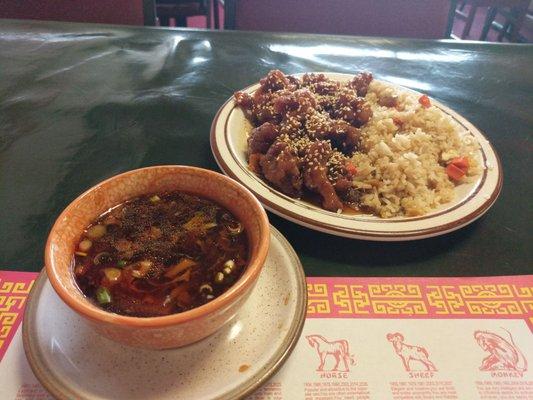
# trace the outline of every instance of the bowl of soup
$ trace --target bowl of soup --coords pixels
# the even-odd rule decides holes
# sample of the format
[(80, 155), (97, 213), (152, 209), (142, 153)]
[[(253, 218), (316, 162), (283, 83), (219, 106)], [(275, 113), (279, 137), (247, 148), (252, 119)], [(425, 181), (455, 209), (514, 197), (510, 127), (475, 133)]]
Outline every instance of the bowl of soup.
[(130, 171), (113, 177), (93, 187), (74, 200), (60, 215), (51, 229), (45, 249), (46, 272), (53, 287), (62, 300), (89, 323), (97, 331), (108, 338), (130, 346), (159, 349), (185, 346), (209, 336), (234, 317), (253, 289), (265, 261), (269, 245), (269, 223), (263, 207), (247, 189), (231, 179), (215, 172), (189, 166), (156, 166)]

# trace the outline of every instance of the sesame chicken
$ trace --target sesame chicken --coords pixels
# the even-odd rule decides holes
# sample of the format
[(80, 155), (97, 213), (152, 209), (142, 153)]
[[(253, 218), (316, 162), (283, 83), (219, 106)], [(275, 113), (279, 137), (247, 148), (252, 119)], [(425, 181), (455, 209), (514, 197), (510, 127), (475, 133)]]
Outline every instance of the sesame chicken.
[(303, 164), (304, 162), (304, 184), (308, 189), (321, 195), (323, 200), (322, 203), (323, 208), (332, 211), (342, 210), (343, 206), (332, 184), (328, 178), (328, 173), (327, 162), (332, 158), (333, 151), (328, 141), (314, 141), (309, 144), (304, 151)]
[(366, 72), (362, 72), (354, 77), (352, 81), (350, 82), (350, 86), (356, 90), (358, 95), (361, 96), (366, 96), (370, 82), (374, 79), (371, 73)]
[(351, 158), (361, 145), (359, 128), (371, 119), (372, 113), (364, 98), (372, 78), (372, 74), (362, 73), (347, 83), (333, 81), (323, 74), (305, 74), (300, 78), (284, 75), (280, 70), (272, 70), (260, 82), (260, 87), (252, 94), (241, 92), (235, 92), (235, 102), (243, 111), (254, 127), (248, 138), (248, 156), (249, 168), (262, 177), (274, 187), (289, 196), (299, 198), (307, 192), (317, 193), (321, 196), (323, 208), (336, 212), (343, 209), (343, 201), (353, 206), (357, 201), (359, 194), (353, 186), (353, 175), (356, 167), (347, 168)]
[(269, 149), (265, 156), (260, 161), (263, 174), (267, 180), (284, 193), (292, 197), (300, 198), (302, 192), (302, 179), (299, 166), (300, 162), (298, 156), (288, 143), (280, 141), (276, 141)]
[(265, 91), (269, 91), (274, 92), (288, 87), (290, 83), (289, 79), (281, 71), (277, 70), (273, 70), (268, 73), (266, 77), (262, 78), (260, 81), (261, 86)]
[(250, 154), (260, 153), (262, 154), (266, 153), (279, 134), (279, 127), (269, 122), (265, 122), (265, 123), (252, 130), (248, 139), (248, 148)]

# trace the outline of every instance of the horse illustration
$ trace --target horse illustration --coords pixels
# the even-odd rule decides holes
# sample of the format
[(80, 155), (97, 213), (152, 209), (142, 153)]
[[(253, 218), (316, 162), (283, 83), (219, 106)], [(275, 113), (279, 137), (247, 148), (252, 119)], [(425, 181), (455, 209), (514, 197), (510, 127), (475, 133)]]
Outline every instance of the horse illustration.
[(487, 357), (484, 358), (479, 369), (483, 371), (510, 370), (509, 371), (525, 372), (527, 369), (527, 361), (523, 354), (515, 344), (511, 334), (503, 328), (500, 328), (506, 331), (510, 338), (510, 342), (506, 340), (502, 337), (492, 332), (486, 331), (474, 331), (474, 337), (481, 349), (490, 353)]
[(310, 335), (306, 337), (310, 346), (316, 350), (320, 359), (320, 363), (316, 371), (323, 371), (327, 355), (333, 355), (335, 359), (335, 365), (331, 371), (338, 371), (339, 363), (342, 361), (344, 365), (344, 370), (340, 372), (349, 372), (349, 364), (354, 365), (355, 363), (354, 356), (349, 353), (349, 346), (346, 340), (329, 341), (320, 335)]
[(406, 371), (411, 371), (410, 364), (412, 360), (421, 362), (429, 371), (437, 371), (437, 369), (433, 363), (429, 360), (429, 356), (427, 350), (422, 347), (410, 345), (404, 343), (404, 336), (401, 334), (396, 332), (387, 334), (387, 340), (392, 343), (395, 351), (402, 360), (404, 366)]

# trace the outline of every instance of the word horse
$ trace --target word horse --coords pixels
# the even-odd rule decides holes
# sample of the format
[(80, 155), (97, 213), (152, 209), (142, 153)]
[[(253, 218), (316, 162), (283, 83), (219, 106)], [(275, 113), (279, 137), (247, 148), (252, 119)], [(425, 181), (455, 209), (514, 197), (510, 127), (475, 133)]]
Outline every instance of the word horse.
[(349, 346), (347, 340), (339, 340), (330, 342), (320, 335), (310, 335), (305, 337), (308, 341), (310, 346), (316, 350), (320, 359), (320, 364), (316, 370), (319, 371), (323, 371), (327, 355), (333, 355), (336, 361), (335, 365), (332, 371), (338, 371), (339, 364), (342, 360), (345, 369), (341, 372), (349, 372), (349, 364), (354, 366), (355, 362), (353, 356), (349, 352)]

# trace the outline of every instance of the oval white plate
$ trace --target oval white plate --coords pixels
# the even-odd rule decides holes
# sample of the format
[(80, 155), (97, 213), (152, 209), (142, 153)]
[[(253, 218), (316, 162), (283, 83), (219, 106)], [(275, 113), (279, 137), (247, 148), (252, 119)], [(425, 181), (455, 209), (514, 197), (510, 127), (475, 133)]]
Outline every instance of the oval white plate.
[[(243, 113), (230, 97), (219, 110), (212, 123), (210, 140), (212, 152), (219, 166), (225, 174), (242, 183), (255, 194), (265, 207), (276, 214), (298, 224), (323, 232), (352, 238), (382, 241), (414, 240), (443, 234), (460, 228), (472, 222), (485, 213), (496, 200), (500, 192), (502, 184), (502, 173), (500, 161), (492, 146), (477, 128), (460, 115), (433, 99), (432, 103), (454, 119), (475, 137), (480, 145), (480, 157), (486, 168), (475, 182), (459, 185), (456, 189), (455, 200), (438, 207), (432, 212), (420, 217), (400, 217), (384, 219), (369, 214), (351, 215), (333, 213), (301, 200), (294, 199), (274, 189), (248, 169), (246, 160), (247, 144), (247, 134), (251, 129), (251, 125), (246, 119)], [(344, 81), (351, 79), (353, 75), (333, 73), (323, 73), (333, 80)], [(256, 91), (260, 84), (256, 84), (242, 90), (249, 93)], [(394, 85), (403, 90), (419, 93), (410, 89)]]
[(236, 318), (215, 334), (191, 346), (174, 350), (154, 351), (126, 347), (95, 334), (81, 318), (67, 307), (54, 292), (44, 272), (38, 278), (27, 305), (23, 326), (23, 340), (27, 358), (36, 376), (46, 389), (59, 399), (125, 399), (129, 400), (168, 399), (235, 399), (250, 393), (266, 381), (286, 360), (297, 342), (304, 324), (307, 301), (305, 277), (300, 262), (293, 249), (278, 231), (271, 227), (272, 233), (269, 255), (255, 288)]

